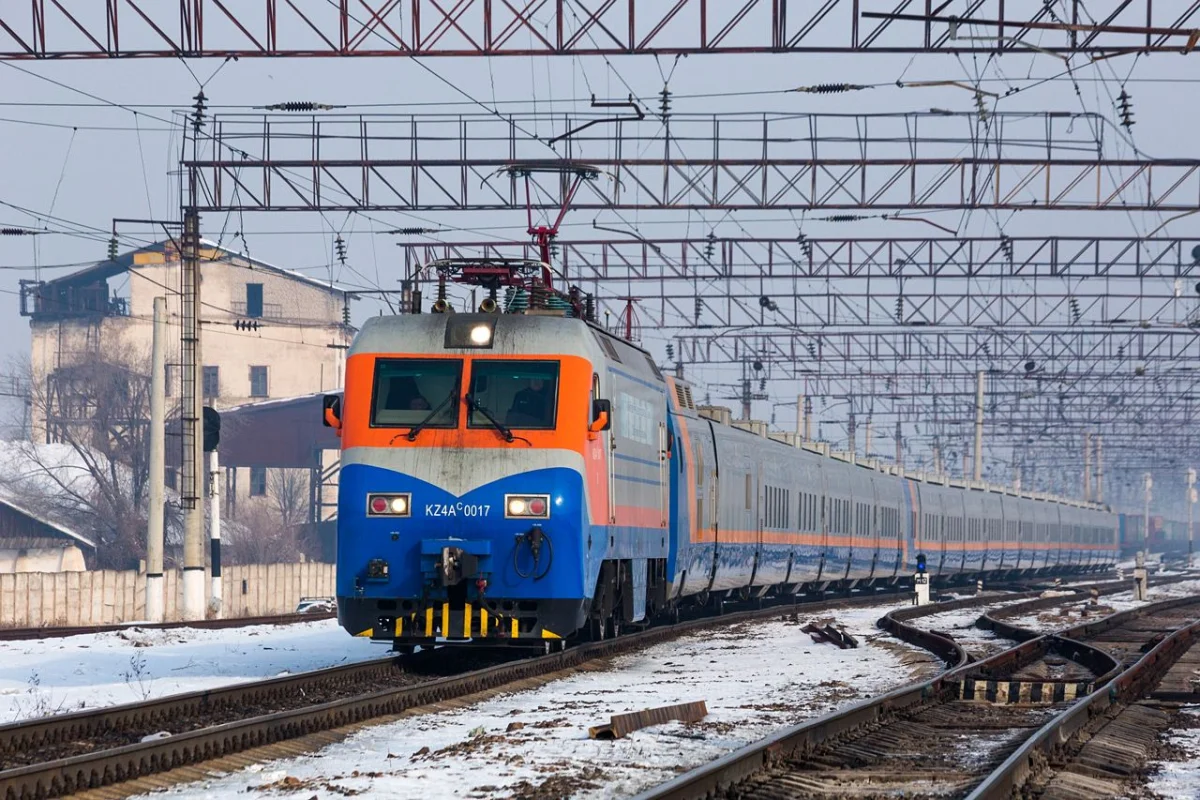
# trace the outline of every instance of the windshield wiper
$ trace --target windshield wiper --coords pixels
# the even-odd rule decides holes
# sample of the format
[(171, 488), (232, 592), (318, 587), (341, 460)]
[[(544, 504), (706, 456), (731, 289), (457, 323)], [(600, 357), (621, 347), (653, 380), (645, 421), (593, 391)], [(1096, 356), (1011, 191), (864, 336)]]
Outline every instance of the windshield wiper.
[(510, 429), (496, 419), (487, 408), (475, 401), (470, 391), (463, 397), (470, 411), (478, 410), (505, 439), (506, 442), (513, 442), (515, 437)]
[(452, 390), (437, 406), (436, 405), (424, 419), (414, 426), (410, 428), (407, 434), (407, 439), (411, 442), (415, 441), (418, 434), (453, 400), (456, 395), (456, 390)]

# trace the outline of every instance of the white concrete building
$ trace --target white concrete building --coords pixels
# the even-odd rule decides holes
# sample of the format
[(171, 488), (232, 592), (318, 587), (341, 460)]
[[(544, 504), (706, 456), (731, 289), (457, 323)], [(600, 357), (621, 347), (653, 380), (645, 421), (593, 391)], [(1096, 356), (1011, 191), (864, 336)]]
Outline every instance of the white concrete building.
[[(201, 348), (205, 402), (218, 410), (272, 399), (341, 389), (346, 352), (355, 330), (348, 324), (347, 292), (325, 282), (241, 255), (206, 241), (201, 244), (202, 273)], [(31, 318), (31, 439), (41, 442), (59, 441), (63, 426), (85, 424), (94, 417), (98, 403), (78, 377), (81, 366), (102, 361), (124, 365), (132, 372), (148, 376), (154, 297), (166, 296), (171, 338), (167, 351), (167, 414), (172, 417), (180, 400), (179, 340), (181, 264), (174, 244), (165, 241), (50, 281), (22, 281), (20, 303), (22, 315)], [(232, 475), (232, 490), (249, 498), (261, 493), (261, 477)]]

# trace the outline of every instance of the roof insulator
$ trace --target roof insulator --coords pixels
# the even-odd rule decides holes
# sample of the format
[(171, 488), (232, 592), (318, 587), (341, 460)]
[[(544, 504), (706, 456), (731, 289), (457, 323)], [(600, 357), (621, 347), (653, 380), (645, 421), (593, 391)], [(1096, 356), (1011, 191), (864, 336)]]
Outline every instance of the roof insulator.
[(28, 229), (13, 227), (4, 227), (0, 229), (0, 236), (28, 236), (37, 235), (41, 232)]

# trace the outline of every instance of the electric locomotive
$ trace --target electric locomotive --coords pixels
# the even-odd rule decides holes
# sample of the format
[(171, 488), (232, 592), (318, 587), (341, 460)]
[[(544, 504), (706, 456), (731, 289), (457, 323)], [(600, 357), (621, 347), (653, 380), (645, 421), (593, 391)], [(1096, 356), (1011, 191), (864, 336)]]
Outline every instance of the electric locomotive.
[[(338, 588), (340, 620), (352, 632), (405, 644), (427, 644), (437, 639), (516, 642), (560, 640), (584, 626), (600, 570), (613, 558), (665, 559), (667, 548), (664, 496), (665, 407), (662, 376), (646, 354), (561, 311), (534, 308), (520, 314), (417, 314), (368, 320), (348, 352), (344, 400), (326, 413), (339, 428), (343, 446), (339, 484)], [(610, 434), (614, 401), (621, 408), (619, 437)]]
[[(873, 467), (772, 439), (723, 419), (723, 410), (697, 407), (686, 383), (663, 375), (647, 352), (597, 326), (577, 293), (558, 295), (536, 281), (516, 288), (497, 279), (499, 269), (481, 272), (492, 292), (477, 314), (451, 314), (442, 294), (431, 313), (371, 318), (348, 353), (344, 395), (326, 399), (326, 422), (338, 428), (342, 446), (338, 509), (337, 586), (339, 621), (350, 633), (393, 642), (398, 649), (437, 643), (511, 644), (550, 648), (577, 634), (604, 637), (687, 604), (906, 580), (922, 559), (935, 580), (1105, 568), (1116, 559), (1117, 517), (1100, 507)], [(500, 285), (510, 286), (504, 314), (494, 299)]]

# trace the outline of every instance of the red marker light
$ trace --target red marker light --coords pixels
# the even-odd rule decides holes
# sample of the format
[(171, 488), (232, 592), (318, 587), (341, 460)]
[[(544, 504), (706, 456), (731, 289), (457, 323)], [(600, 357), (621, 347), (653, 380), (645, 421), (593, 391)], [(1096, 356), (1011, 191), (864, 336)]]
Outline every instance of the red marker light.
[(388, 509), (388, 503), (386, 499), (382, 497), (376, 496), (371, 500), (371, 509), (373, 513), (380, 514), (385, 513)]
[(546, 510), (546, 505), (545, 501), (539, 498), (534, 498), (529, 503), (528, 507), (529, 511), (532, 515), (539, 516), (543, 515)]

